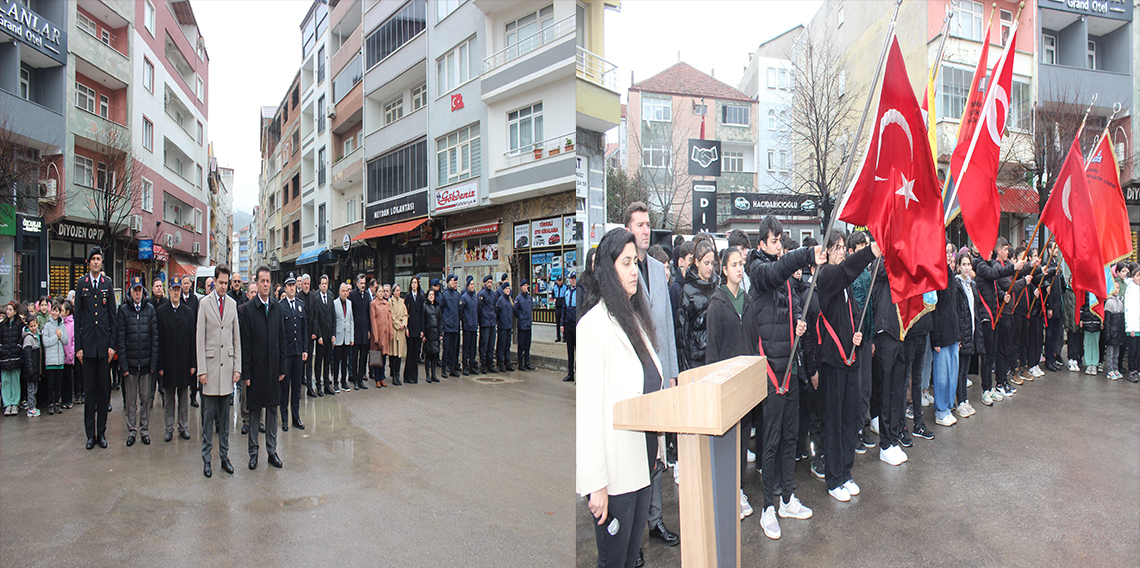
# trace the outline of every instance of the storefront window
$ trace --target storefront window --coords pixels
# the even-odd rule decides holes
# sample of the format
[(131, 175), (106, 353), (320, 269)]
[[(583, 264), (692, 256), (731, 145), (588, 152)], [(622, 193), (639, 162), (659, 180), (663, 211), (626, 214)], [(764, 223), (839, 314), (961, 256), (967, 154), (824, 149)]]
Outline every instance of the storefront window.
[(478, 284), (485, 275), (494, 275), (499, 263), (498, 234), (452, 240), (448, 243), (448, 263), (452, 272), (458, 277), (461, 284), (465, 282), (468, 275), (473, 276)]

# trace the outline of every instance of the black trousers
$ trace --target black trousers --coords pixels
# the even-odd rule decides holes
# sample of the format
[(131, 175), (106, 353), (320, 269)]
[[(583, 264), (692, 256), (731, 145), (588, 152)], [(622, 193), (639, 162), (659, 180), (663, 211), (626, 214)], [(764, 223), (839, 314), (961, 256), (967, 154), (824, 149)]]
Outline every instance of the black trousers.
[(956, 402), (959, 404), (968, 400), (967, 387), (967, 375), (972, 355), (964, 354), (960, 353), (956, 392)]
[(61, 384), (64, 370), (61, 368), (59, 369), (45, 369), (45, 383), (46, 391), (43, 398), (48, 406), (60, 403)]
[(1126, 335), (1125, 340), (1127, 348), (1128, 367), (1129, 373), (1140, 371), (1140, 336), (1136, 336)]
[[(795, 491), (794, 471), (799, 427), (799, 389), (798, 380), (791, 380), (789, 384), (789, 390), (782, 395), (776, 393), (775, 386), (769, 383), (767, 396), (762, 403), (764, 408), (763, 419), (763, 452), (761, 461), (763, 470), (762, 483), (765, 508), (774, 505), (776, 495), (782, 495), (786, 503)], [(741, 436), (746, 436), (749, 432), (741, 432)]]
[(81, 389), (76, 388), (75, 371), (75, 365), (66, 365), (65, 363), (61, 379), (61, 393), (60, 402), (63, 404), (72, 404), (76, 393), (81, 392)]
[(1017, 369), (1026, 368), (1031, 365), (1029, 361), (1029, 355), (1031, 338), (1030, 333), (1030, 319), (1023, 314), (1015, 314), (1012, 316), (1014, 321), (1014, 347), (1012, 368)]
[(532, 330), (530, 329), (518, 329), (517, 346), (517, 357), (519, 366), (528, 365), (530, 361), (530, 354)]
[(331, 385), (332, 363), (333, 363), (331, 342), (326, 341), (324, 344), (316, 344), (314, 350), (314, 374), (316, 378), (315, 385), (318, 389), (325, 385)]
[(400, 357), (390, 355), (385, 358), (388, 360), (389, 370), (389, 377), (394, 380), (398, 379), (400, 377), (401, 359)]
[(1039, 365), (1041, 357), (1043, 353), (1043, 320), (1042, 316), (1033, 316), (1029, 318), (1027, 328), (1027, 339), (1025, 345), (1025, 367), (1030, 368)]
[[(802, 455), (806, 454), (813, 458), (823, 454), (823, 397), (821, 389), (823, 385), (820, 381), (819, 388), (813, 387), (809, 377), (806, 383), (801, 383), (800, 396), (799, 441), (798, 451)], [(747, 437), (749, 432), (745, 429), (741, 435)]]
[(914, 425), (916, 429), (925, 425), (922, 416), (921, 395), (922, 369), (926, 354), (926, 341), (930, 334), (909, 334), (904, 341), (904, 370), (910, 379), (911, 400), (914, 407)]
[(873, 357), (871, 351), (872, 339), (868, 333), (867, 341), (862, 342), (860, 346), (855, 348), (857, 354), (856, 364), (859, 368), (860, 376), (860, 401), (859, 410), (860, 422), (864, 427), (868, 424), (871, 417), (870, 411), (873, 392), (872, 376), (873, 372)]
[(448, 370), (453, 370), (458, 373), (460, 371), (458, 358), (460, 335), (459, 331), (451, 332), (445, 331), (443, 335), (443, 348), (442, 357), (440, 364), (443, 373), (446, 374)]
[(368, 364), (369, 342), (358, 342), (354, 345), (352, 355), (354, 367), (354, 372), (350, 380), (357, 381), (363, 381), (373, 374), (369, 369)]
[(108, 357), (98, 358), (85, 357), (83, 367), (83, 390), (85, 394), (84, 414), (85, 426), (85, 433), (89, 439), (104, 436), (106, 427), (107, 415), (107, 406), (109, 402), (110, 386), (110, 367)]
[(875, 336), (875, 369), (878, 373), (877, 380), (881, 385), (881, 395), (879, 420), (880, 448), (885, 449), (900, 443), (905, 423), (905, 415), (907, 380), (907, 368), (904, 352), (904, 343), (886, 333), (880, 333)]
[(479, 343), (480, 359), (483, 366), (490, 366), (494, 364), (495, 350), (496, 328), (492, 326), (481, 326), (479, 334)]
[(608, 512), (618, 523), (617, 534), (610, 535), (607, 524), (597, 525), (597, 521), (593, 521), (597, 547), (597, 567), (602, 568), (632, 568), (635, 564), (642, 542), (648, 516), (651, 486), (647, 486), (634, 492), (608, 496)]
[(462, 333), (462, 348), (463, 352), (462, 363), (463, 368), (469, 370), (474, 370), (478, 369), (479, 363), (477, 358), (478, 348), (478, 332), (473, 330), (464, 330)]
[[(1015, 364), (1014, 347), (1016, 332), (1014, 319), (1017, 319), (1011, 314), (1004, 314), (998, 322), (994, 340), (994, 349), (996, 353), (994, 360), (994, 369), (996, 384), (1000, 386), (1007, 384), (1007, 377)], [(987, 353), (989, 350), (987, 345)]]
[(568, 377), (575, 378), (575, 361), (576, 339), (576, 322), (570, 325), (564, 325), (564, 331), (563, 335), (567, 346), (568, 368)]
[(299, 354), (286, 357), (285, 379), (279, 384), (279, 406), (283, 425), (288, 425), (290, 407), (294, 423), (299, 421), (299, 406), (304, 370), (304, 362)]
[(410, 334), (407, 341), (406, 361), (403, 380), (406, 382), (418, 382), (419, 366), (419, 355), (421, 350), (422, 340), (417, 336), (413, 338)]
[(1069, 360), (1075, 360), (1079, 366), (1083, 361), (1084, 348), (1083, 339), (1084, 331), (1079, 329), (1076, 331), (1072, 331), (1068, 332), (1068, 343), (1067, 356)]
[(332, 385), (339, 386), (341, 379), (347, 380), (351, 377), (354, 346), (350, 345), (337, 345), (332, 347), (332, 354), (331, 377)]
[(996, 330), (992, 328), (990, 322), (982, 322), (982, 332), (984, 353), (980, 356), (979, 371), (980, 379), (983, 391), (991, 390), (993, 383), (995, 371), (996, 349)]
[(859, 385), (858, 368), (853, 366), (840, 368), (821, 363), (819, 372), (821, 382), (825, 383), (824, 391), (825, 405), (824, 429), (826, 482), (829, 490), (837, 488), (851, 479), (851, 471), (854, 460), (854, 452), (860, 420), (858, 416)]
[(1046, 360), (1046, 363), (1052, 363), (1060, 356), (1060, 347), (1058, 343), (1063, 336), (1064, 328), (1060, 317), (1056, 317), (1045, 320), (1044, 346), (1043, 349)]
[(510, 363), (510, 355), (511, 337), (512, 331), (510, 327), (505, 329), (498, 329), (496, 343), (496, 352), (495, 361), (501, 366), (506, 365)]
[(436, 372), (439, 354), (425, 353), (424, 359), (425, 378), (436, 378)]
[(565, 298), (561, 297), (557, 297), (555, 303), (555, 318), (556, 342), (562, 340), (563, 335), (561, 331), (562, 323), (562, 311), (565, 305)]
[(316, 339), (307, 339), (307, 349), (308, 357), (306, 361), (303, 361), (304, 371), (304, 378), (303, 380), (305, 385), (311, 385), (314, 372)]

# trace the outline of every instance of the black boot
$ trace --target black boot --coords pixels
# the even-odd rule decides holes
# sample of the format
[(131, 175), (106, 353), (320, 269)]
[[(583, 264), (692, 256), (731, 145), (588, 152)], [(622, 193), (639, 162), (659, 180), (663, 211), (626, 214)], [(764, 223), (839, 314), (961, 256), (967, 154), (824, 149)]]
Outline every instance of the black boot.
[(495, 367), (493, 363), (491, 364), (486, 366), (488, 372), (491, 373), (496, 373), (498, 372)]
[(512, 365), (509, 359), (505, 361), (505, 368), (507, 372), (513, 372), (515, 369)]
[(391, 382), (393, 386), (401, 386), (402, 384), (398, 376), (392, 376), (391, 378)]
[(529, 357), (526, 361), (525, 368), (526, 370), (531, 371), (536, 370), (536, 368), (531, 365)]
[(317, 397), (317, 394), (313, 387), (313, 383), (308, 381), (307, 386), (307, 393), (306, 393), (308, 397), (313, 398)]

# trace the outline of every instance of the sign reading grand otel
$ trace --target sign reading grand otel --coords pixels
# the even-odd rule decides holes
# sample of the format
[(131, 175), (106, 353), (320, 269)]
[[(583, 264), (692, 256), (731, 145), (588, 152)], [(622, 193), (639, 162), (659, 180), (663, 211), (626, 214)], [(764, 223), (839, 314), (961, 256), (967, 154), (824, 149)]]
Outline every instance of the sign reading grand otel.
[(41, 52), (61, 64), (67, 64), (67, 34), (56, 25), (33, 11), (17, 0), (0, 0), (0, 30)]

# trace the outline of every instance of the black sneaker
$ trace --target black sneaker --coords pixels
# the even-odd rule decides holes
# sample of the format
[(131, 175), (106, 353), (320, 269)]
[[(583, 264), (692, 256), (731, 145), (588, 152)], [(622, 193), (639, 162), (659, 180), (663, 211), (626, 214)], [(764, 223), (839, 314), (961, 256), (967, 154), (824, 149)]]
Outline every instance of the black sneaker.
[(913, 440), (910, 433), (908, 429), (904, 427), (901, 434), (900, 441), (900, 445), (907, 448), (912, 447), (913, 443)]
[(814, 476), (822, 480), (825, 478), (825, 469), (824, 463), (822, 457), (818, 457), (813, 459), (811, 463), (811, 471)]
[(913, 435), (924, 439), (931, 440), (934, 438), (934, 434), (930, 431), (924, 426), (919, 426), (914, 429)]
[(857, 443), (854, 448), (854, 452), (858, 455), (862, 455), (866, 454), (867, 450), (865, 446), (862, 444)]

